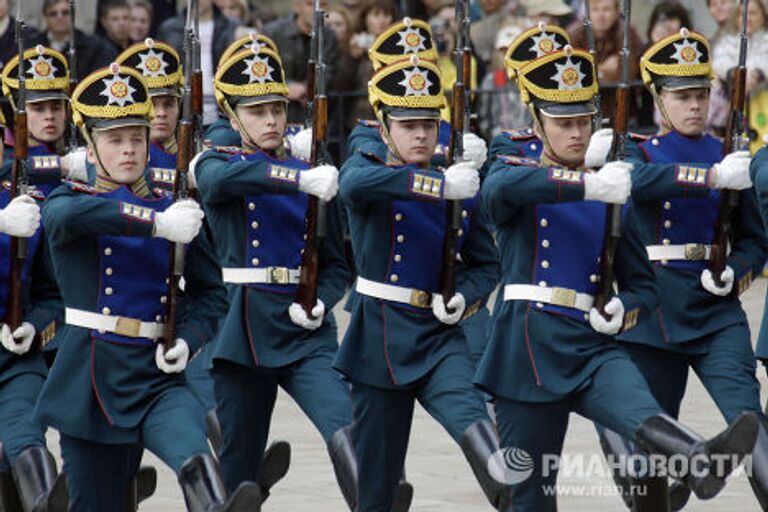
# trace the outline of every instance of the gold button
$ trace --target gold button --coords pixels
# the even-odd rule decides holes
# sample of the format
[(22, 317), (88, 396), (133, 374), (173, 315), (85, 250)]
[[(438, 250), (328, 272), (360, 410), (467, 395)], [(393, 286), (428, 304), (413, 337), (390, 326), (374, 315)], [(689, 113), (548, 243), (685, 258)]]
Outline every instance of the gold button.
[(584, 320), (589, 320), (589, 314), (585, 313), (584, 316)]
[(537, 302), (536, 305), (537, 308), (543, 308), (543, 303), (539, 302)]
[(168, 285), (170, 284), (170, 278), (166, 278), (165, 280), (165, 284)]
[(399, 279), (398, 275), (394, 274), (392, 276), (391, 274), (390, 280), (393, 282), (397, 282)]
[(257, 266), (259, 263), (259, 259), (257, 258), (253, 258), (251, 261), (251, 262), (253, 266)]
[(459, 237), (463, 236), (464, 232), (463, 229), (460, 228), (457, 233), (457, 234)]
[(545, 269), (549, 268), (549, 262), (547, 260), (543, 260), (541, 263), (541, 267)]
[(670, 240), (668, 239), (663, 239), (662, 242), (663, 245), (670, 245)]
[(105, 287), (105, 294), (108, 295), (112, 295), (113, 293), (113, 289), (111, 287), (107, 287), (106, 289)]
[(538, 150), (537, 149), (537, 145), (534, 143), (533, 142), (530, 146), (530, 149), (534, 151)]
[(307, 236), (305, 233), (302, 237), (303, 241), (306, 241), (307, 240)]
[(541, 287), (545, 287), (547, 286), (547, 282), (545, 281), (541, 281), (537, 284)]
[(107, 267), (105, 270), (105, 274), (108, 275), (112, 275), (113, 273), (113, 269), (111, 267)]
[(251, 224), (252, 229), (257, 229), (259, 225), (257, 221), (253, 221)]
[(252, 242), (252, 246), (255, 248), (259, 247), (260, 245), (260, 244), (259, 240), (253, 240)]
[(540, 224), (541, 227), (547, 227), (548, 225), (548, 220), (546, 219), (541, 219)]
[(112, 249), (108, 247), (106, 249), (105, 247), (104, 253), (106, 256), (110, 256), (112, 253)]
[(673, 225), (672, 224), (670, 220), (665, 220), (664, 225), (664, 227), (668, 229), (669, 228)]
[(469, 213), (465, 210), (462, 210), (462, 214), (461, 212), (462, 218), (467, 218), (468, 214)]
[(162, 317), (161, 315), (157, 315), (156, 318), (156, 322), (160, 322), (162, 321)]
[(405, 239), (404, 235), (401, 234), (396, 237), (398, 243), (403, 243)]
[(589, 279), (591, 283), (594, 283), (598, 282), (598, 276), (594, 274), (593, 274), (589, 276)]
[(663, 206), (665, 210), (670, 210), (672, 206), (670, 201), (665, 201)]
[(164, 304), (167, 302), (167, 296), (164, 295), (160, 297), (160, 301), (163, 305)]
[(397, 221), (401, 221), (403, 217), (401, 213), (397, 213), (395, 216), (395, 220)]
[(251, 202), (248, 204), (248, 208), (251, 210), (255, 210), (256, 205), (254, 204), (256, 203)]
[(550, 246), (550, 242), (548, 240), (544, 239), (541, 244), (543, 248), (548, 248)]
[(106, 307), (102, 308), (102, 314), (106, 315), (110, 315), (111, 313), (111, 311), (109, 307)]
[(394, 261), (396, 262), (400, 262), (402, 260), (402, 256), (400, 254), (396, 254), (394, 257)]
[(651, 140), (651, 144), (655, 146), (658, 146), (660, 142), (659, 141), (659, 140), (655, 138)]
[(659, 261), (661, 262), (661, 264), (665, 266), (668, 264), (668, 260), (664, 259), (663, 259)]

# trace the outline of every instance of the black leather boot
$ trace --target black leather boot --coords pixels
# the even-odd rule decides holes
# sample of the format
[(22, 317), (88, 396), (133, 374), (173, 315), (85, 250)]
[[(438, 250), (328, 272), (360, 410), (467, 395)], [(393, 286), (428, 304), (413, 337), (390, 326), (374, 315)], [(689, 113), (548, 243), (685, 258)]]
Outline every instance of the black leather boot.
[(221, 449), (223, 443), (221, 430), (215, 409), (211, 409), (206, 415), (207, 436), (211, 445), (214, 454), (217, 458), (220, 457)]
[(735, 420), (722, 432), (710, 440), (706, 440), (674, 419), (665, 414), (653, 416), (644, 421), (637, 430), (636, 437), (638, 443), (645, 451), (667, 456), (682, 455), (688, 459), (689, 471), (684, 480), (700, 500), (712, 499), (725, 487), (725, 479), (747, 454), (751, 453), (758, 431), (758, 417), (752, 413), (744, 413)]
[(328, 449), (338, 484), (345, 501), (351, 511), (356, 510), (357, 504), (357, 480), (358, 468), (350, 433), (351, 427), (345, 427), (336, 431), (332, 437), (328, 445)]
[(670, 508), (672, 512), (677, 512), (683, 509), (689, 500), (691, 493), (691, 489), (683, 483), (675, 480), (669, 481), (669, 496)]
[(258, 484), (260, 486), (263, 500), (267, 499), (273, 486), (287, 474), (290, 465), (291, 455), (291, 449), (290, 444), (285, 441), (278, 440), (273, 442), (264, 453)]
[(224, 485), (222, 481), (214, 458), (207, 454), (200, 454), (189, 459), (182, 466), (179, 472), (178, 479), (183, 491), (188, 512), (257, 512), (261, 510), (262, 495), (258, 485), (251, 482), (244, 482), (236, 489), (234, 494), (227, 499)]
[(65, 512), (68, 507), (68, 499), (65, 478), (57, 473), (55, 461), (47, 448), (40, 446), (26, 448), (17, 458), (13, 468), (13, 474), (22, 506), (26, 512)]
[(0, 474), (0, 512), (23, 512), (20, 500), (12, 473), (9, 471), (2, 471)]
[(668, 481), (666, 477), (658, 476), (645, 476), (640, 478), (632, 479), (632, 512), (669, 512), (670, 510)]
[[(599, 435), (600, 445), (606, 459), (622, 460), (622, 456), (626, 461), (634, 452), (630, 442), (612, 430), (606, 429)], [(633, 503), (631, 488), (632, 481), (625, 467), (625, 471), (612, 471), (612, 476), (615, 483), (620, 491), (622, 499), (628, 509), (632, 509)], [(614, 469), (613, 465), (609, 466)]]
[(500, 448), (497, 435), (491, 423), (483, 420), (472, 424), (463, 433), (459, 444), (477, 480), (490, 503), (498, 511), (506, 511), (511, 510), (509, 503), (511, 499), (511, 486), (498, 481), (489, 474), (488, 461)]
[(755, 495), (762, 510), (768, 510), (768, 421), (764, 416), (760, 420), (760, 428), (752, 454), (751, 474), (749, 480)]
[(152, 496), (156, 490), (157, 484), (157, 472), (155, 468), (151, 466), (146, 466), (142, 465), (139, 469), (135, 479), (136, 489), (137, 504), (139, 504), (143, 501)]

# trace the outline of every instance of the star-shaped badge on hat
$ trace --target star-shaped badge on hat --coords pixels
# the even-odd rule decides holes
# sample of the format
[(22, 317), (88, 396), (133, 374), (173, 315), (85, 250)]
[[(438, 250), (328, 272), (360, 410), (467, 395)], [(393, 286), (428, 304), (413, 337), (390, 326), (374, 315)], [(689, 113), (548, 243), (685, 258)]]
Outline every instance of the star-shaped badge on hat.
[(107, 97), (107, 105), (116, 104), (123, 108), (128, 103), (134, 102), (133, 94), (137, 90), (130, 85), (127, 79), (122, 77), (118, 74), (114, 74), (111, 78), (104, 78), (103, 82), (106, 88), (99, 94)]
[(703, 53), (698, 48), (698, 42), (696, 41), (691, 42), (689, 39), (685, 38), (679, 43), (673, 43), (676, 52), (670, 57), (679, 64), (688, 65), (700, 64)]
[(412, 70), (403, 70), (405, 77), (399, 84), (405, 88), (405, 96), (425, 96), (429, 95), (429, 87), (433, 85), (425, 71), (415, 66)]
[(54, 65), (53, 58), (41, 54), (30, 60), (27, 72), (33, 80), (51, 80), (55, 78), (55, 71), (56, 69)]
[(556, 40), (554, 34), (542, 31), (540, 35), (532, 37), (532, 46), (530, 50), (535, 53), (537, 58), (551, 53), (560, 49), (561, 45)]
[(162, 53), (157, 53), (151, 47), (147, 51), (139, 54), (141, 61), (136, 67), (145, 77), (161, 77), (166, 75), (165, 68), (169, 65), (164, 60)]
[(559, 90), (579, 89), (583, 87), (583, 81), (586, 76), (581, 70), (581, 62), (574, 63), (569, 55), (564, 64), (555, 63), (557, 73), (550, 78), (556, 82), (557, 82)]
[(275, 69), (270, 66), (267, 58), (254, 55), (253, 58), (244, 60), (245, 68), (242, 73), (248, 77), (249, 81), (248, 83), (252, 83), (257, 82), (263, 84), (268, 81), (272, 81), (272, 73)]
[(395, 44), (404, 48), (404, 53), (417, 53), (422, 50), (426, 50), (425, 44), (425, 38), (420, 34), (418, 30), (412, 27), (408, 27), (407, 29), (397, 32), (401, 39)]

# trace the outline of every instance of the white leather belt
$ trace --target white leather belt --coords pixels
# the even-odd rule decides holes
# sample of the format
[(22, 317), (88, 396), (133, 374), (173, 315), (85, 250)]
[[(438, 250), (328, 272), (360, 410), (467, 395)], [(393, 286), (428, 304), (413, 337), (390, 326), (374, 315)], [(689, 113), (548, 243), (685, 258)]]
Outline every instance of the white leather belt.
[(357, 292), (367, 296), (385, 300), (408, 304), (421, 308), (430, 308), (432, 303), (433, 294), (429, 292), (416, 289), (390, 285), (366, 279), (358, 275), (355, 288)]
[(155, 340), (163, 336), (166, 324), (153, 322), (144, 322), (138, 319), (126, 317), (101, 314), (83, 310), (71, 308), (65, 308), (65, 322), (69, 325), (98, 330), (104, 332), (110, 332), (125, 336), (139, 338), (149, 338)]
[(284, 285), (291, 284), (298, 284), (300, 276), (300, 269), (290, 269), (286, 267), (265, 267), (261, 268), (222, 268), (222, 275), (224, 283), (245, 284), (280, 284)]
[(709, 260), (711, 257), (711, 245), (705, 244), (700, 244), (688, 243), (690, 244), (666, 245), (654, 245), (646, 246), (649, 261), (672, 260), (681, 260), (698, 261)]
[(557, 287), (546, 287), (522, 284), (509, 284), (504, 286), (504, 300), (523, 300), (539, 302), (564, 307), (572, 308), (587, 312), (592, 308), (594, 298), (591, 294), (579, 293), (572, 289)]

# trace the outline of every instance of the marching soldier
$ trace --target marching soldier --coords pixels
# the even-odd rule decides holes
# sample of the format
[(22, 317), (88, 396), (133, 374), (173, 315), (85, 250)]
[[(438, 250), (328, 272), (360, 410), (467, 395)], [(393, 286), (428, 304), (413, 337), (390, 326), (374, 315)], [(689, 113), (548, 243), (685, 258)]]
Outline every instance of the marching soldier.
[[(280, 56), (268, 47), (238, 51), (219, 67), (215, 79), (216, 99), (242, 142), (239, 148), (215, 148), (197, 156), (192, 175), (207, 210), (231, 304), (212, 352), (214, 389), (222, 434), (221, 465), (227, 488), (232, 489), (245, 480), (258, 480), (264, 469), (260, 461), (266, 444), (278, 386), (282, 387), (294, 398), (320, 432), (327, 445), (341, 491), (351, 510), (356, 506), (357, 465), (348, 430), (352, 420), (348, 388), (330, 366), (338, 346), (335, 320), (330, 310), (343, 296), (348, 276), (343, 250), (340, 218), (337, 205), (331, 201), (337, 192), (337, 169), (329, 165), (313, 166), (287, 153), (284, 147), (288, 93)], [(310, 194), (327, 202), (327, 234), (320, 249), (317, 302), (308, 313), (296, 300), (306, 224), (305, 219)]]
[[(440, 110), (445, 104), (438, 70), (432, 62), (412, 57), (378, 69), (369, 86), (369, 98), (380, 123), (380, 137), (387, 142), (388, 154), (384, 159), (375, 152), (360, 150), (346, 161), (341, 173), (340, 192), (346, 208), (358, 274), (351, 304), (351, 320), (334, 366), (351, 381), (355, 418), (353, 437), (360, 466), (375, 469), (361, 473), (358, 487), (360, 512), (387, 511), (391, 507), (406, 454), (414, 403), (417, 398), (461, 447), (493, 508), (502, 509), (506, 496), (503, 486), (489, 476), (486, 460), (499, 447), (481, 397), (471, 384), (473, 369), (464, 334), (457, 324), (472, 306), (483, 301), (498, 280), (498, 256), (482, 212), (477, 209), (480, 168), (486, 155), (454, 165), (443, 171), (430, 163), (437, 143)], [(456, 274), (456, 295), (447, 299), (436, 293), (441, 266), (436, 255), (441, 253), (445, 233), (447, 200), (462, 200), (463, 222), (457, 248), (463, 262)]]
[[(503, 446), (532, 473), (528, 479), (513, 486), (513, 510), (556, 510), (556, 496), (546, 490), (555, 484), (557, 469), (543, 466), (544, 455), (560, 455), (570, 412), (575, 411), (637, 441), (644, 450), (666, 456), (697, 457), (715, 469), (715, 456), (726, 455), (737, 461), (750, 452), (757, 434), (757, 418), (750, 414), (737, 417), (723, 433), (708, 442), (664, 413), (626, 352), (613, 341), (613, 335), (630, 329), (641, 319), (649, 316), (656, 304), (655, 284), (638, 229), (640, 220), (631, 214), (624, 217), (624, 232), (615, 251), (615, 271), (619, 293), (608, 300), (602, 313), (592, 306), (599, 279), (599, 259), (604, 242), (607, 203), (622, 204), (628, 199), (631, 190), (630, 163), (608, 162), (597, 172), (582, 167), (592, 128), (593, 99), (597, 89), (594, 62), (588, 53), (567, 48), (535, 60), (520, 70), (521, 96), (535, 114), (535, 131), (545, 143), (541, 161), (501, 156), (493, 163), (483, 186), (483, 200), (497, 228), (503, 270), (503, 291), (495, 309), (489, 345), (476, 376), (476, 383), (496, 397), (497, 420)], [(718, 494), (734, 464), (726, 464), (723, 471), (690, 472), (684, 480), (702, 500)]]
[[(58, 478), (55, 461), (46, 447), (45, 429), (41, 423), (32, 419), (32, 411), (47, 374), (47, 366), (40, 348), (52, 340), (62, 316), (62, 306), (43, 232), (40, 226), (40, 202), (46, 197), (40, 189), (29, 188), (28, 194), (10, 197), (10, 170), (13, 160), (9, 159), (2, 171), (3, 186), (0, 193), (0, 260), (5, 262), (0, 280), (0, 317), (9, 317), (12, 275), (8, 263), (11, 259), (11, 237), (18, 237), (27, 239), (28, 253), (22, 272), (21, 292), (23, 321), (18, 327), (2, 322), (0, 329), (0, 439), (2, 443), (2, 458), (0, 462), (0, 509), (10, 511), (23, 510), (27, 512), (67, 510), (66, 489), (63, 478)], [(29, 88), (24, 101), (27, 112), (30, 138), (43, 144), (56, 141), (63, 133), (67, 77), (66, 61), (62, 60), (46, 68), (50, 54), (30, 50), (24, 54), (27, 65), (44, 62), (26, 83)], [(3, 71), (3, 89), (15, 109), (18, 105), (18, 57), (14, 57)]]
[[(737, 151), (723, 158), (723, 143), (705, 132), (712, 75), (710, 45), (704, 36), (684, 29), (661, 40), (646, 51), (640, 62), (642, 78), (654, 97), (662, 117), (661, 131), (640, 144), (632, 146), (629, 159), (634, 163), (632, 196), (642, 242), (652, 263), (659, 292), (659, 308), (635, 328), (618, 336), (644, 376), (655, 398), (669, 415), (677, 417), (686, 386), (689, 367), (695, 371), (728, 423), (746, 411), (761, 413), (761, 408), (754, 356), (747, 319), (738, 298), (750, 286), (753, 276), (762, 270), (768, 247), (749, 173), (750, 153)], [(718, 285), (708, 267), (722, 189), (740, 190), (738, 206), (734, 211), (727, 264)], [(768, 507), (768, 432), (763, 421), (755, 448), (750, 482), (762, 508)], [(677, 495), (673, 508), (682, 508), (688, 494)], [(610, 137), (603, 141), (603, 156), (609, 149)]]
[[(204, 217), (201, 208), (191, 200), (172, 203), (172, 197), (163, 191), (150, 189), (144, 176), (147, 162), (152, 104), (143, 77), (134, 70), (114, 64), (83, 79), (72, 96), (74, 119), (88, 144), (88, 160), (97, 170), (92, 186), (68, 181), (50, 195), (42, 212), (59, 286), (64, 299), (66, 327), (57, 356), (35, 410), (36, 419), (59, 430), (71, 507), (75, 510), (133, 510), (136, 498), (129, 485), (136, 472), (145, 446), (176, 471), (189, 511), (239, 511), (258, 509), (261, 498), (258, 486), (246, 482), (228, 499), (206, 441), (203, 411), (185, 383), (183, 372), (189, 357), (212, 335), (227, 302), (212, 251), (205, 238), (197, 235)], [(186, 314), (169, 328), (166, 309), (171, 243), (188, 244), (184, 277), (186, 281)], [(158, 343), (171, 330), (176, 336)]]

